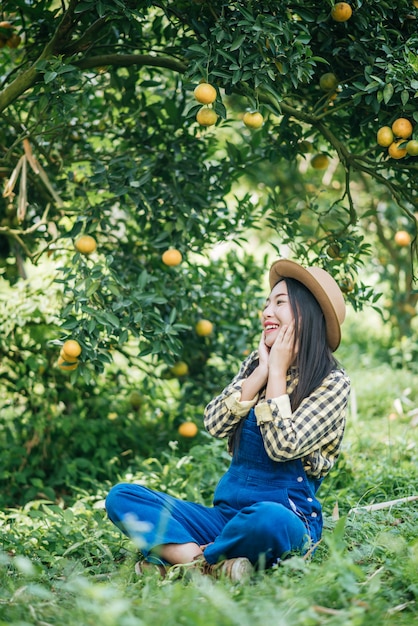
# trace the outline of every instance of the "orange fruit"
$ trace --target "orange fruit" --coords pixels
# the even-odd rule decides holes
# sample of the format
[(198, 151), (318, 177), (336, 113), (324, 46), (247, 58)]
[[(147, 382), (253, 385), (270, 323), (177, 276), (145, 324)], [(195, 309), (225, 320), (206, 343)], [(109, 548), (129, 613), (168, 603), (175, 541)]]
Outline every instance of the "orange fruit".
[(350, 278), (346, 277), (339, 284), (340, 288), (343, 293), (349, 293), (353, 291), (354, 289), (354, 283)]
[(249, 128), (253, 129), (257, 129), (261, 127), (263, 125), (264, 121), (263, 115), (259, 112), (255, 111), (257, 112), (246, 112), (243, 117), (243, 123)]
[(418, 140), (411, 140), (407, 142), (406, 148), (407, 154), (411, 156), (418, 156)]
[(66, 361), (67, 360), (75, 359), (79, 357), (81, 353), (82, 349), (79, 343), (75, 340), (69, 339), (63, 345), (61, 351), (61, 355), (63, 358), (67, 357)]
[(211, 334), (213, 330), (213, 323), (206, 319), (202, 319), (197, 322), (197, 323), (195, 327), (195, 330), (198, 336), (203, 336), (201, 337), (207, 336)]
[(11, 23), (7, 21), (0, 21), (0, 30), (3, 29), (13, 29), (13, 27)]
[(329, 164), (329, 160), (326, 154), (316, 154), (311, 160), (311, 166), (315, 169), (321, 170), (327, 168)]
[(77, 239), (74, 245), (77, 251), (83, 254), (88, 255), (92, 253), (96, 250), (97, 246), (96, 240), (92, 236), (88, 235), (83, 235)]
[(405, 143), (404, 139), (400, 139), (400, 140), (394, 142), (389, 146), (388, 151), (389, 155), (394, 159), (400, 159), (404, 157), (407, 153), (406, 148), (402, 147), (404, 148), (399, 147), (400, 145)]
[(378, 130), (377, 135), (377, 141), (378, 145), (385, 147), (389, 147), (393, 141), (394, 140), (394, 136), (392, 130), (389, 126), (383, 126)]
[(16, 34), (12, 34), (10, 38), (8, 40), (7, 38), (6, 44), (9, 48), (14, 49), (15, 49), (19, 46), (21, 42), (21, 38), (20, 36)]
[(341, 253), (340, 246), (337, 244), (330, 244), (327, 249), (327, 253), (331, 258), (336, 259), (340, 259), (340, 251)]
[(63, 349), (61, 349), (60, 352), (60, 358), (68, 364), (73, 364), (78, 362), (78, 358), (69, 356), (65, 353)]
[(131, 405), (134, 410), (139, 410), (141, 407), (143, 402), (143, 398), (140, 392), (136, 390), (133, 390), (130, 395), (129, 397), (129, 401)]
[(396, 244), (402, 247), (406, 247), (410, 245), (411, 241), (411, 237), (409, 233), (408, 232), (404, 230), (399, 230), (401, 231), (397, 231), (394, 237), (394, 240)]
[(338, 80), (335, 74), (331, 72), (327, 72), (320, 77), (319, 85), (321, 89), (321, 90), (326, 91), (326, 92), (335, 90), (338, 85)]
[(403, 305), (403, 311), (409, 315), (409, 316), (414, 317), (417, 313), (416, 308), (412, 305), (407, 303)]
[(310, 142), (306, 140), (303, 140), (298, 143), (298, 148), (301, 153), (307, 153), (312, 152), (313, 146), (314, 145)]
[(198, 432), (198, 428), (196, 424), (194, 422), (188, 421), (189, 422), (184, 422), (179, 426), (178, 431), (179, 434), (184, 437), (191, 438), (196, 436)]
[(352, 15), (352, 8), (348, 3), (344, 2), (337, 2), (333, 7), (331, 11), (331, 16), (334, 21), (340, 22), (344, 22), (350, 19)]
[(173, 374), (178, 377), (181, 377), (187, 375), (189, 371), (188, 364), (183, 361), (177, 361), (171, 369), (172, 374)]
[(167, 250), (162, 254), (162, 261), (165, 265), (170, 266), (175, 266), (179, 265), (182, 261), (182, 255), (179, 250), (175, 249), (176, 248), (172, 248)]
[(78, 361), (75, 361), (69, 362), (60, 356), (57, 363), (58, 367), (63, 370), (67, 371), (71, 371), (75, 370), (78, 366)]
[(216, 89), (212, 85), (208, 83), (200, 83), (194, 90), (194, 96), (197, 101), (203, 104), (209, 104), (213, 103), (216, 99), (217, 95)]
[(199, 124), (203, 126), (209, 126), (214, 125), (217, 121), (218, 117), (215, 111), (210, 108), (203, 107), (197, 112), (196, 119)]
[(412, 135), (413, 127), (411, 123), (408, 119), (404, 118), (399, 118), (393, 122), (392, 126), (392, 130), (395, 137), (405, 139), (409, 138)]

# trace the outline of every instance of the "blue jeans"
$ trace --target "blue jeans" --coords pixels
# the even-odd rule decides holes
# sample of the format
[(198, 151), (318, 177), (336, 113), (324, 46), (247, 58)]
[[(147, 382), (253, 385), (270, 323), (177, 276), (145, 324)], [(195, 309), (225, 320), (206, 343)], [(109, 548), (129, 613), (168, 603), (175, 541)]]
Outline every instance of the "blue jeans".
[(109, 518), (126, 534), (131, 537), (148, 560), (153, 560), (153, 553), (158, 554), (157, 546), (169, 543), (195, 543), (199, 545), (211, 544), (204, 550), (205, 559), (212, 564), (224, 558), (247, 557), (255, 566), (270, 567), (291, 553), (304, 553), (321, 538), (322, 526), (321, 506), (314, 495), (321, 482), (309, 479), (306, 475), (300, 459), (284, 462), (273, 462), (265, 451), (261, 434), (252, 409), (243, 425), (238, 448), (234, 455), (230, 467), (218, 484), (211, 507), (181, 500), (136, 484), (122, 483), (113, 487), (106, 498), (106, 508)]

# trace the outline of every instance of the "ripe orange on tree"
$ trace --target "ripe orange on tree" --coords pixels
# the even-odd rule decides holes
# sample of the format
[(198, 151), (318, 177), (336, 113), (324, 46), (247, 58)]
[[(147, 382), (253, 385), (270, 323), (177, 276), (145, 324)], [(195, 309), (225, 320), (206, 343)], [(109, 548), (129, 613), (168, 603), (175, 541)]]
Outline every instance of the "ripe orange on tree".
[(203, 336), (201, 337), (207, 336), (211, 334), (213, 330), (213, 324), (210, 320), (204, 319), (200, 319), (197, 323), (195, 327), (195, 330), (198, 336)]
[(182, 255), (179, 250), (178, 250), (174, 248), (170, 248), (165, 251), (162, 255), (162, 261), (165, 265), (170, 266), (175, 266), (179, 265), (182, 261)]
[(57, 364), (59, 368), (65, 371), (72, 371), (78, 368), (78, 360), (70, 362), (65, 359), (61, 356), (58, 359)]
[(21, 37), (15, 33), (10, 36), (10, 38), (6, 40), (6, 44), (9, 48), (14, 49), (15, 49), (20, 45), (21, 41)]
[(7, 40), (10, 38), (13, 31), (13, 27), (11, 23), (7, 21), (1, 21), (0, 24), (0, 48), (4, 48), (6, 45)]
[(186, 376), (188, 374), (189, 370), (187, 363), (183, 361), (178, 361), (178, 362), (174, 364), (170, 371), (174, 375), (178, 377)]
[(264, 122), (264, 117), (260, 112), (256, 111), (254, 112), (246, 112), (243, 117), (243, 123), (249, 128), (253, 129), (257, 129), (261, 127)]
[(197, 426), (194, 422), (188, 421), (187, 422), (183, 422), (178, 428), (178, 432), (181, 436), (191, 438), (197, 435), (198, 431), (198, 427)]
[(311, 166), (315, 169), (321, 170), (327, 168), (329, 164), (329, 160), (326, 154), (316, 154), (311, 160)]
[(404, 118), (398, 118), (393, 122), (392, 126), (392, 130), (395, 137), (405, 139), (409, 138), (412, 135), (413, 127), (411, 123), (408, 119)]
[(217, 113), (211, 108), (203, 107), (197, 112), (196, 119), (199, 124), (203, 126), (210, 126), (216, 124), (218, 117)]
[(404, 230), (399, 230), (401, 231), (397, 231), (394, 237), (394, 240), (396, 244), (402, 247), (406, 247), (410, 245), (411, 241), (411, 237), (409, 233), (408, 232)]
[(97, 246), (96, 240), (92, 236), (88, 235), (83, 235), (77, 239), (74, 245), (75, 245), (76, 250), (82, 254), (88, 255), (92, 253), (96, 250)]
[(395, 159), (400, 159), (406, 156), (407, 152), (405, 147), (400, 147), (400, 145), (405, 143), (404, 139), (400, 139), (400, 140), (394, 142), (389, 146), (388, 150), (389, 156)]
[(216, 89), (209, 83), (204, 83), (199, 84), (194, 90), (194, 96), (197, 101), (203, 104), (209, 104), (213, 103), (216, 99), (217, 95)]
[(61, 355), (64, 359), (68, 361), (76, 359), (80, 356), (82, 349), (78, 341), (72, 339), (68, 339), (63, 345), (61, 351)]
[(383, 126), (378, 130), (377, 135), (377, 144), (383, 147), (388, 147), (393, 143), (394, 139), (394, 137), (392, 129), (388, 126)]
[(334, 21), (340, 22), (344, 22), (350, 19), (352, 15), (352, 9), (349, 3), (343, 2), (338, 2), (331, 8), (331, 16)]
[(0, 35), (2, 39), (6, 39), (10, 37), (10, 32), (13, 31), (13, 25), (8, 21), (0, 21)]

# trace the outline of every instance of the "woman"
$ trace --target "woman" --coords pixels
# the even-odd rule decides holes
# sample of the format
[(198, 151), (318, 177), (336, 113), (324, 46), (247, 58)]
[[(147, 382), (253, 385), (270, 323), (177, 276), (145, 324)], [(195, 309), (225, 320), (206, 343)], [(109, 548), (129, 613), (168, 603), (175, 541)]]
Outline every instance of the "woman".
[(302, 554), (314, 549), (321, 537), (322, 527), (321, 507), (315, 494), (338, 457), (345, 426), (345, 413), (350, 387), (349, 379), (333, 357), (342, 337), (340, 328), (345, 316), (344, 298), (336, 282), (326, 271), (318, 267), (305, 268), (291, 260), (281, 259), (272, 264), (269, 275), (271, 291), (262, 314), (263, 331), (258, 347), (243, 363), (237, 376), (205, 409), (204, 424), (209, 433), (215, 437), (228, 437), (232, 460), (230, 467), (217, 486), (212, 507), (180, 500), (135, 484), (117, 484), (109, 493), (106, 503), (109, 518), (136, 542), (148, 563), (159, 563), (162, 569), (169, 565), (190, 563), (215, 577), (224, 574), (236, 581), (248, 576), (254, 567), (267, 569), (292, 553)]

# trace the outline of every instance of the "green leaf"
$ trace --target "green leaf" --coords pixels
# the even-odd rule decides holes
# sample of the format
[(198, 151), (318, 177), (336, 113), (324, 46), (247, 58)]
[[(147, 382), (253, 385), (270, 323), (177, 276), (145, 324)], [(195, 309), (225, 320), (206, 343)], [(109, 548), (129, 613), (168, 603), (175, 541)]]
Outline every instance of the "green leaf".
[(46, 71), (44, 74), (44, 82), (47, 84), (51, 82), (57, 77), (58, 73), (55, 71)]
[(404, 104), (405, 106), (409, 99), (409, 93), (407, 90), (403, 90), (401, 93), (401, 99), (403, 106)]
[(86, 291), (86, 295), (89, 299), (100, 287), (100, 281), (93, 281), (89, 286)]
[(198, 44), (192, 44), (188, 46), (188, 50), (195, 51), (193, 52), (198, 52), (204, 55), (207, 55), (208, 51), (207, 48), (205, 48), (202, 46)]
[(232, 51), (236, 50), (241, 47), (242, 43), (245, 41), (246, 37), (246, 35), (244, 34), (242, 34), (233, 42), (229, 49)]
[(373, 81), (367, 85), (365, 89), (367, 91), (376, 91), (379, 86), (379, 82), (377, 81)]
[(383, 99), (386, 105), (390, 100), (394, 92), (394, 88), (392, 84), (393, 83), (389, 83), (387, 84), (386, 84), (383, 90)]
[(107, 311), (103, 315), (103, 316), (108, 322), (108, 323), (116, 328), (120, 328), (120, 322), (119, 318), (112, 313)]
[(73, 329), (79, 326), (80, 323), (79, 320), (73, 317), (72, 317), (68, 319), (61, 324), (61, 328), (68, 329)]

